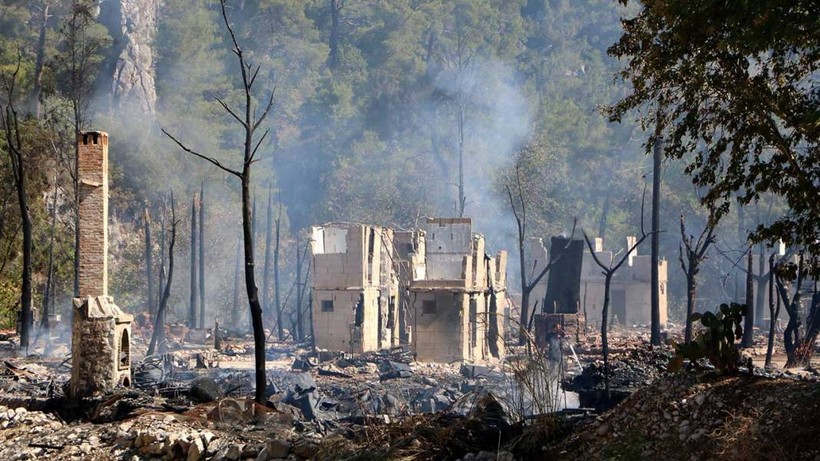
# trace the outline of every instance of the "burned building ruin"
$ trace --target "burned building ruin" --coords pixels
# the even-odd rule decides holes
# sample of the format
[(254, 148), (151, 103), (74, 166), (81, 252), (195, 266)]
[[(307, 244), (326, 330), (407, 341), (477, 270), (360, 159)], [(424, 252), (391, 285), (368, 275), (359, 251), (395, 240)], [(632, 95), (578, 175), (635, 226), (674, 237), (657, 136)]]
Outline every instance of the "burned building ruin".
[[(549, 332), (556, 320), (548, 317), (557, 314), (563, 315), (560, 321), (568, 334), (574, 334), (573, 328), (584, 325), (596, 328), (600, 325), (604, 298), (604, 277), (600, 268), (595, 262), (591, 254), (587, 251), (583, 255), (580, 274), (577, 275), (580, 289), (577, 304), (577, 311), (569, 312), (569, 306), (558, 306), (556, 311), (555, 295), (550, 296), (546, 277), (539, 282), (531, 297), (530, 306), (545, 314), (535, 319), (536, 335), (543, 331)], [(627, 257), (627, 261), (613, 276), (610, 288), (610, 306), (609, 310), (610, 324), (614, 327), (620, 326), (647, 325), (651, 324), (651, 255), (639, 255), (636, 248)], [(667, 275), (668, 265), (666, 260), (660, 260), (658, 268), (659, 272), (660, 318), (661, 326), (667, 324)], [(540, 271), (548, 261), (548, 252), (540, 239), (532, 239), (529, 243), (529, 253), (536, 273)], [(603, 239), (597, 237), (594, 241), (594, 249), (597, 257), (604, 265), (611, 265), (614, 256), (612, 251), (604, 251)], [(636, 237), (629, 236), (626, 243), (628, 249), (635, 243)], [(577, 314), (577, 319), (566, 319), (568, 314)]]
[(388, 228), (358, 224), (332, 223), (312, 228), (311, 250), (314, 260), (312, 265), (313, 313), (313, 323), (316, 347), (355, 353), (398, 345), (399, 339), (397, 324), (398, 281), (393, 264), (393, 231)]
[(503, 316), (500, 310), (506, 290), (506, 252), (502, 251), (494, 258), (485, 254), (485, 241), (482, 235), (472, 233), (471, 220), (467, 218), (428, 218), (423, 232), (419, 234), (419, 240), (423, 240), (424, 258), (416, 259), (408, 289), (410, 293), (414, 335), (413, 348), (418, 360), (435, 362), (482, 361), (503, 355)]
[(313, 256), (313, 319), (316, 346), (323, 349), (360, 352), (406, 344), (412, 347), (418, 360), (443, 362), (480, 361), (503, 354), (503, 317), (501, 309), (506, 288), (506, 252), (494, 257), (486, 256), (483, 236), (472, 233), (471, 220), (466, 218), (428, 219), (423, 230), (396, 232), (388, 228), (358, 224), (329, 224), (313, 227), (311, 247)]
[(91, 131), (78, 134), (79, 230), (79, 296), (73, 300), (74, 309), (72, 331), (72, 366), (70, 392), (73, 397), (92, 396), (119, 385), (130, 386), (131, 355), (130, 346), (132, 316), (121, 311), (108, 294), (108, 137), (106, 132)]

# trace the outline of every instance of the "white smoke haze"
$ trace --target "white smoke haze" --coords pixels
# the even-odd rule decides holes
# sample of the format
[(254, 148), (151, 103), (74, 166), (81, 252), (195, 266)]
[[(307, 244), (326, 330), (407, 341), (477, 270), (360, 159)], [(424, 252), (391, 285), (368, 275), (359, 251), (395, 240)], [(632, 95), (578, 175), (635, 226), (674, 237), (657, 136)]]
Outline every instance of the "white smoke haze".
[[(489, 253), (506, 250), (517, 259), (517, 237), (507, 201), (499, 191), (498, 176), (511, 168), (518, 150), (535, 134), (537, 104), (566, 87), (581, 93), (586, 79), (611, 71), (607, 65), (570, 50), (551, 57), (566, 64), (555, 68), (544, 88), (536, 88), (515, 70), (515, 64), (477, 52), (459, 77), (457, 70), (431, 61), (426, 71), (406, 78), (406, 83), (423, 88), (401, 92), (404, 98), (381, 105), (378, 94), (396, 82), (369, 81), (357, 49), (345, 48), (348, 68), (335, 72), (362, 73), (359, 78), (335, 78), (325, 64), (329, 50), (324, 36), (300, 36), (286, 21), (304, 15), (305, 7), (290, 5), (283, 15), (249, 13), (231, 8), (232, 23), (243, 25), (238, 38), (247, 42), (252, 63), (262, 65), (255, 98), (262, 101), (275, 86), (277, 95), (273, 111), (256, 136), (270, 128), (269, 138), (261, 147), (252, 177), (257, 196), (256, 281), (262, 289), (267, 191), (273, 189), (274, 213), (280, 193), (283, 204), (282, 299), (292, 286), (296, 252), (293, 234), (311, 225), (329, 221), (355, 221), (407, 229), (426, 216), (456, 217), (458, 194), (458, 135), (456, 98), (462, 82), (465, 109), (464, 152), (465, 217), (472, 217), (474, 231), (485, 235)], [(104, 108), (92, 127), (110, 132), (111, 168), (121, 172), (112, 176), (112, 218), (139, 224), (146, 200), (153, 211), (154, 262), (159, 264), (159, 214), (161, 201), (172, 190), (177, 201), (178, 228), (170, 319), (188, 317), (190, 200), (205, 182), (207, 318), (229, 319), (233, 298), (237, 242), (241, 234), (239, 181), (212, 165), (185, 153), (159, 130), (164, 128), (189, 147), (237, 170), (241, 166), (241, 128), (216, 102), (217, 96), (236, 109), (243, 103), (235, 60), (225, 43), (225, 32), (219, 12), (208, 3), (192, 2), (187, 12), (177, 3), (160, 6), (156, 56), (156, 114), (147, 114), (140, 104), (111, 105), (110, 85), (99, 87), (102, 94), (94, 106)], [(603, 201), (612, 190), (630, 191), (630, 196), (618, 196), (610, 211), (607, 240), (617, 250), (627, 234), (635, 234), (641, 226), (634, 210), (640, 207), (639, 183), (649, 161), (640, 152), (641, 133), (623, 135), (603, 122), (584, 129), (604, 131), (613, 142), (605, 156), (592, 145), (587, 159), (572, 159), (567, 174), (575, 168), (596, 180), (591, 184), (571, 184), (553, 198), (570, 208), (563, 222), (551, 226), (570, 234), (573, 214), (580, 218), (578, 227), (596, 235)], [(112, 258), (142, 258), (142, 225), (136, 224), (131, 235), (124, 231), (120, 246), (112, 245)], [(175, 14), (199, 14), (198, 25), (216, 38), (211, 43), (186, 42), (188, 32), (173, 23)], [(139, 296), (124, 297), (136, 281), (119, 279), (123, 301), (131, 312), (141, 309)], [(549, 146), (565, 154), (574, 141), (585, 147), (586, 139), (562, 139)], [(118, 181), (125, 181), (138, 197), (117, 197)], [(589, 95), (589, 112), (608, 95)], [(241, 313), (246, 316), (244, 281), (240, 280)], [(186, 45), (187, 55), (173, 55), (180, 41)], [(518, 265), (509, 264), (511, 287)], [(140, 275), (112, 274), (113, 279)]]

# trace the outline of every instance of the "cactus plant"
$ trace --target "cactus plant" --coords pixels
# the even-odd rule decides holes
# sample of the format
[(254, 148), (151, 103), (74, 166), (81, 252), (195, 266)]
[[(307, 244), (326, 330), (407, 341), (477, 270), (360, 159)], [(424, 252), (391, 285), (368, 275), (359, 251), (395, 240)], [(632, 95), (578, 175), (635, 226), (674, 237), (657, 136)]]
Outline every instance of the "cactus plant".
[(723, 303), (715, 313), (707, 312), (703, 314), (695, 313), (690, 317), (693, 322), (699, 321), (704, 328), (700, 330), (695, 340), (689, 343), (675, 344), (676, 355), (669, 362), (668, 369), (673, 372), (682, 368), (685, 359), (697, 366), (697, 360), (705, 358), (719, 371), (730, 375), (738, 373), (738, 365), (740, 354), (736, 341), (741, 339), (743, 334), (743, 319), (747, 312), (747, 306), (743, 304), (732, 303), (728, 304)]

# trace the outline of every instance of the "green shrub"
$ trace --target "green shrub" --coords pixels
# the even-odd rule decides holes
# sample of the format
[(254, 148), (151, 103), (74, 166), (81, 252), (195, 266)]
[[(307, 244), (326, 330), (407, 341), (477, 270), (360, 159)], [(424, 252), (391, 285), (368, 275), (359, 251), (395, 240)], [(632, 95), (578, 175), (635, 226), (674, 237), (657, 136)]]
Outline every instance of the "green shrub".
[(743, 332), (743, 319), (747, 311), (747, 306), (735, 303), (725, 304), (720, 305), (717, 313), (708, 312), (703, 314), (695, 313), (690, 317), (692, 322), (700, 321), (703, 327), (691, 343), (675, 344), (676, 355), (669, 362), (668, 369), (673, 372), (682, 368), (685, 359), (696, 365), (698, 359), (706, 358), (718, 371), (728, 374), (737, 374), (740, 355), (736, 342), (742, 338)]

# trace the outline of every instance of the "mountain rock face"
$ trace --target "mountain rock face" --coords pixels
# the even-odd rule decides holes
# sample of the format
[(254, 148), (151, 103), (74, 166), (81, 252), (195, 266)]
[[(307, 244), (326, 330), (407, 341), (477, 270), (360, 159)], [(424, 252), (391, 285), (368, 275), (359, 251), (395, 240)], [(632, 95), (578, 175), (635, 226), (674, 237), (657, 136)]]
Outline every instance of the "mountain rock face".
[(153, 42), (157, 32), (158, 12), (161, 0), (106, 0), (101, 3), (101, 21), (107, 27), (114, 42), (114, 50), (108, 61), (105, 71), (111, 97), (112, 109), (117, 110), (125, 109), (150, 114), (154, 113), (156, 102), (155, 68)]

